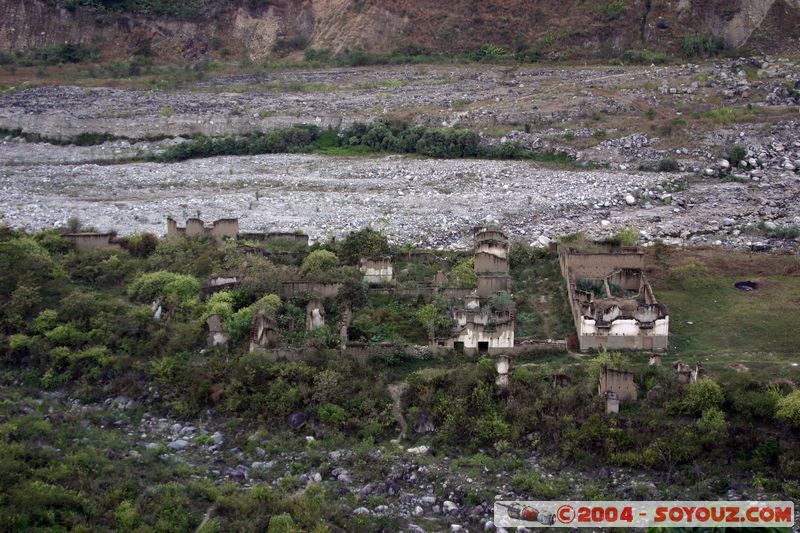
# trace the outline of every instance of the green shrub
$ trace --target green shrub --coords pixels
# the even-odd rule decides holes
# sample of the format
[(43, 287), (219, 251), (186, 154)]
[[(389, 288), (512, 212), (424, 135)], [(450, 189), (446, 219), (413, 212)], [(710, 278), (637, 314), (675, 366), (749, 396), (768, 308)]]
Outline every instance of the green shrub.
[(680, 165), (676, 160), (672, 159), (661, 159), (658, 164), (658, 170), (661, 172), (676, 172), (680, 170)]
[(0, 242), (0, 299), (7, 302), (18, 285), (23, 284), (33, 287), (39, 287), (48, 280), (54, 278), (58, 273), (57, 267), (47, 251), (37, 242), (33, 239), (28, 237), (19, 237)]
[(695, 258), (690, 258), (683, 263), (669, 268), (668, 275), (668, 281), (672, 284), (682, 288), (689, 289), (696, 287), (708, 280), (710, 272), (707, 266)]
[(231, 293), (227, 291), (221, 291), (211, 295), (206, 302), (205, 307), (205, 311), (202, 316), (204, 320), (213, 315), (219, 316), (222, 321), (227, 321), (233, 316), (233, 297)]
[(291, 515), (287, 513), (282, 513), (284, 514), (275, 515), (270, 518), (267, 533), (301, 533), (301, 529), (297, 527)]
[(132, 256), (142, 258), (147, 257), (154, 252), (158, 244), (158, 239), (154, 234), (146, 232), (141, 234), (131, 235), (121, 238), (119, 241), (122, 247), (128, 251)]
[(140, 275), (128, 288), (127, 292), (130, 297), (143, 302), (150, 302), (161, 296), (166, 297), (176, 297), (183, 302), (197, 297), (200, 289), (199, 281), (191, 276), (164, 271), (159, 271)]
[(304, 274), (315, 273), (326, 273), (336, 268), (339, 264), (339, 259), (333, 252), (326, 250), (315, 250), (306, 257), (301, 266), (301, 270)]
[(448, 277), (451, 285), (457, 288), (473, 288), (477, 286), (478, 282), (478, 277), (475, 271), (474, 261), (473, 257), (468, 259), (465, 259), (454, 265), (450, 272)]
[(747, 156), (747, 151), (746, 147), (737, 144), (730, 147), (726, 155), (726, 159), (729, 161), (732, 166), (738, 166)]
[(511, 53), (499, 46), (491, 44), (487, 44), (467, 54), (466, 56), (469, 60), (481, 62), (488, 62), (512, 58), (513, 56)]
[(617, 19), (628, 10), (628, 4), (627, 0), (609, 0), (597, 7), (597, 13), (601, 19), (608, 22)]
[(680, 402), (680, 410), (685, 413), (690, 414), (700, 414), (712, 409), (719, 409), (722, 405), (724, 401), (724, 396), (721, 388), (716, 382), (708, 378), (704, 378), (688, 386), (684, 396)]
[(318, 415), (321, 421), (332, 426), (338, 426), (344, 423), (347, 419), (347, 412), (341, 407), (331, 403), (327, 403), (319, 407), (318, 411)]
[(368, 227), (355, 232), (350, 233), (341, 243), (341, 253), (345, 260), (350, 264), (357, 264), (360, 258), (365, 257), (378, 257), (385, 256), (390, 254), (390, 249), (387, 237), (379, 232)]
[(703, 411), (701, 417), (696, 423), (698, 434), (702, 443), (708, 445), (715, 444), (719, 446), (723, 445), (726, 441), (728, 436), (728, 428), (723, 411), (716, 407), (710, 407)]
[(725, 43), (723, 38), (705, 34), (689, 33), (684, 36), (680, 46), (682, 52), (686, 57), (691, 58), (701, 56), (717, 55), (725, 49)]
[(796, 428), (800, 428), (800, 390), (795, 390), (786, 396), (779, 399), (777, 403), (775, 415), (777, 418)]

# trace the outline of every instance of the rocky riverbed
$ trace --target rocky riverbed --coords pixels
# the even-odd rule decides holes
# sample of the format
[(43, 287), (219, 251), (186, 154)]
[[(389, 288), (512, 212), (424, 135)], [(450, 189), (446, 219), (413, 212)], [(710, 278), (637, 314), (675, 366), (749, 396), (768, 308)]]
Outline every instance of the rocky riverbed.
[(800, 177), (793, 171), (770, 169), (759, 173), (756, 181), (750, 178), (739, 181), (710, 176), (623, 170), (553, 170), (531, 162), (464, 160), (430, 160), (398, 156), (339, 158), (310, 155), (272, 155), (202, 159), (172, 164), (141, 163), (110, 164), (112, 160), (132, 156), (143, 147), (118, 142), (96, 147), (59, 147), (8, 140), (0, 145), (0, 221), (10, 226), (34, 231), (63, 225), (73, 216), (101, 231), (164, 233), (167, 215), (180, 220), (197, 215), (207, 221), (238, 216), (243, 230), (306, 230), (314, 240), (342, 234), (369, 225), (386, 232), (394, 241), (426, 246), (447, 247), (468, 245), (469, 229), (489, 219), (499, 221), (515, 236), (543, 244), (560, 235), (581, 230), (598, 237), (609, 235), (623, 227), (638, 227), (645, 242), (661, 239), (677, 244), (687, 242), (712, 243), (741, 247), (769, 241), (745, 230), (764, 221), (777, 227), (800, 224), (800, 207), (792, 199), (800, 196)]
[[(49, 86), (13, 89), (0, 95), (0, 128), (60, 139), (86, 133), (130, 138), (87, 147), (26, 142), (24, 137), (8, 135), (0, 141), (0, 223), (30, 231), (59, 226), (73, 216), (101, 231), (165, 233), (165, 217), (239, 218), (243, 230), (304, 230), (317, 240), (370, 225), (387, 233), (394, 242), (437, 247), (466, 246), (470, 228), (489, 219), (497, 220), (515, 236), (543, 245), (559, 235), (576, 231), (603, 238), (626, 226), (638, 229), (645, 244), (659, 239), (672, 244), (711, 244), (750, 249), (793, 248), (800, 219), (800, 88), (800, 65), (787, 59), (760, 57), (720, 60), (707, 63), (642, 67), (557, 67), (478, 65), (436, 65), (333, 69), (291, 69), (213, 77), (169, 92), (128, 88)], [(252, 132), (302, 122), (333, 126), (388, 115), (427, 125), (465, 126), (478, 130), (487, 145), (514, 141), (536, 150), (568, 152), (578, 164), (573, 168), (553, 168), (530, 162), (463, 160), (428, 160), (397, 156), (349, 158), (308, 155), (273, 155), (203, 159), (173, 164), (129, 163), (193, 134), (221, 135)], [(729, 155), (735, 147), (740, 152), (734, 161)]]

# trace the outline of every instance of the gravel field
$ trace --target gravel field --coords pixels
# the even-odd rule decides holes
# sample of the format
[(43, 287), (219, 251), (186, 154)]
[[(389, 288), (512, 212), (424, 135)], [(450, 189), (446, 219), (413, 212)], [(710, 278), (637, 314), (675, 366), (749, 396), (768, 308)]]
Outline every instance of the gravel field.
[[(0, 208), (8, 225), (34, 230), (61, 225), (73, 215), (101, 230), (115, 229), (122, 233), (145, 231), (164, 233), (167, 214), (180, 220), (199, 214), (206, 221), (237, 215), (244, 230), (304, 228), (316, 240), (330, 233), (340, 235), (368, 224), (387, 232), (395, 241), (440, 246), (460, 244), (468, 229), (490, 217), (512, 226), (517, 235), (538, 237), (558, 213), (580, 211), (585, 206), (604, 204), (621, 209), (627, 192), (653, 187), (666, 177), (652, 173), (553, 171), (525, 162), (454, 160), (426, 160), (395, 156), (375, 158), (336, 158), (302, 155), (269, 155), (195, 160), (176, 164), (15, 164), (0, 167), (0, 182), (3, 192)], [(95, 148), (74, 148), (80, 158), (99, 151)], [(0, 149), (0, 157), (8, 160), (5, 149)], [(70, 152), (61, 146), (54, 152)]]
[[(198, 215), (206, 221), (237, 216), (244, 230), (306, 230), (313, 239), (324, 239), (328, 234), (341, 235), (369, 224), (387, 233), (393, 241), (438, 247), (469, 246), (469, 229), (489, 219), (499, 220), (515, 236), (546, 244), (551, 237), (579, 230), (601, 237), (627, 226), (640, 228), (645, 241), (660, 238), (676, 242), (695, 241), (741, 246), (752, 245), (752, 238), (737, 234), (736, 227), (771, 217), (800, 222), (798, 207), (790, 199), (800, 195), (800, 180), (792, 173), (750, 184), (701, 179), (686, 190), (669, 192), (674, 186), (675, 174), (602, 170), (571, 171), (547, 169), (530, 162), (466, 160), (434, 160), (395, 156), (360, 158), (335, 158), (311, 155), (273, 155), (201, 159), (172, 164), (103, 164), (86, 162), (129, 155), (139, 148), (123, 144), (86, 148), (5, 142), (0, 148), (1, 219), (12, 227), (36, 230), (63, 225), (71, 215), (100, 230), (116, 230), (123, 234), (148, 230), (163, 235), (168, 214), (179, 220)], [(22, 152), (37, 163), (21, 163), (16, 157)]]

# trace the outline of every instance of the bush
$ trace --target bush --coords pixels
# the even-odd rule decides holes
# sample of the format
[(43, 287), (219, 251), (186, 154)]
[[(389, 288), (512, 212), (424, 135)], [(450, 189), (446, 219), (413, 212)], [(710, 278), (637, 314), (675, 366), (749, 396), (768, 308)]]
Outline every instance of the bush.
[(681, 51), (687, 58), (691, 58), (701, 56), (717, 55), (725, 49), (725, 43), (723, 38), (710, 35), (711, 34), (686, 34), (681, 43)]
[(334, 253), (327, 250), (315, 250), (306, 257), (301, 266), (301, 270), (304, 274), (315, 273), (326, 273), (339, 266), (339, 259)]
[(618, 18), (628, 10), (628, 4), (627, 0), (611, 0), (601, 5), (597, 9), (598, 14), (602, 20), (609, 22)]
[(347, 419), (347, 412), (341, 407), (331, 403), (327, 403), (318, 408), (318, 415), (321, 421), (332, 426), (338, 426), (344, 423)]
[(55, 264), (46, 250), (34, 240), (28, 237), (20, 237), (0, 242), (0, 299), (7, 302), (19, 284), (23, 284), (33, 287), (38, 287), (56, 275), (57, 271)]
[(466, 289), (476, 287), (478, 283), (478, 277), (475, 271), (474, 261), (473, 257), (468, 259), (465, 259), (453, 266), (448, 277), (450, 282), (453, 287)]
[(728, 436), (728, 428), (724, 413), (717, 407), (711, 407), (703, 411), (701, 418), (696, 423), (700, 440), (704, 445), (712, 445), (716, 443), (717, 446), (724, 444)]
[(186, 301), (197, 297), (200, 289), (199, 281), (191, 276), (164, 271), (159, 271), (140, 275), (128, 288), (127, 292), (130, 297), (142, 302), (150, 302), (160, 297), (175, 297), (182, 301)]
[(800, 390), (796, 390), (786, 396), (779, 399), (777, 403), (775, 416), (780, 420), (781, 420), (796, 428), (800, 428)]
[(672, 159), (663, 159), (659, 161), (658, 168), (659, 172), (676, 172), (680, 170), (680, 165), (676, 160)]
[(388, 240), (385, 235), (368, 227), (358, 231), (350, 233), (341, 243), (341, 253), (343, 257), (348, 264), (357, 264), (360, 258), (365, 257), (377, 257), (389, 255), (390, 251)]
[(744, 146), (740, 145), (733, 145), (728, 151), (725, 158), (729, 161), (732, 166), (738, 166), (747, 156), (747, 150)]
[(158, 239), (153, 233), (140, 233), (142, 234), (132, 235), (120, 239), (121, 246), (129, 252), (132, 256), (142, 258), (147, 257), (154, 252), (158, 244)]
[(707, 411), (710, 409), (719, 409), (722, 405), (724, 401), (724, 395), (719, 385), (711, 379), (705, 378), (689, 385), (686, 390), (685, 396), (680, 402), (680, 411), (689, 414), (699, 414)]
[(513, 56), (511, 53), (499, 46), (491, 44), (487, 44), (467, 54), (466, 56), (469, 60), (481, 62), (488, 62), (512, 58)]

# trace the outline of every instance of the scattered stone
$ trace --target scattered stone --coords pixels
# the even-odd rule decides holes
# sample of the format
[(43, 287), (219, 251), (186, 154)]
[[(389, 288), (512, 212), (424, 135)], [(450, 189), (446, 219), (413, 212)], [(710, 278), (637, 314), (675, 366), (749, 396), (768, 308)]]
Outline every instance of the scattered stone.
[(169, 444), (168, 447), (172, 449), (177, 451), (182, 450), (188, 447), (189, 446), (189, 442), (183, 439), (177, 439)]
[(425, 445), (421, 445), (416, 447), (410, 448), (407, 449), (407, 452), (412, 454), (419, 455), (423, 455), (428, 453), (429, 449), (429, 447)]

